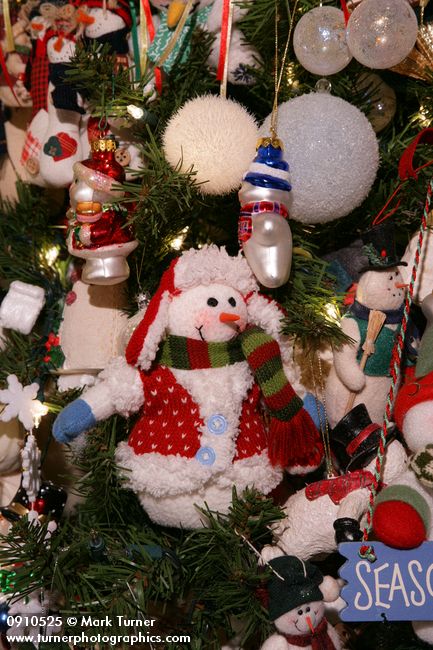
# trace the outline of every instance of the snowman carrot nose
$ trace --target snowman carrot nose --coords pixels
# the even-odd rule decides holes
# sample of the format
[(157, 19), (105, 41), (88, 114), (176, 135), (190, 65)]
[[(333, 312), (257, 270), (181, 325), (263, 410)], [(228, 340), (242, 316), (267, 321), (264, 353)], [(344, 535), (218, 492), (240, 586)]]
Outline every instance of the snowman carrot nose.
[(221, 322), (226, 323), (234, 322), (240, 320), (240, 316), (236, 314), (224, 312), (220, 314), (219, 319)]
[(395, 287), (398, 288), (405, 288), (409, 287), (409, 284), (405, 283), (395, 283)]
[(310, 629), (312, 634), (314, 634), (315, 630), (310, 617), (308, 616), (306, 616), (306, 621)]

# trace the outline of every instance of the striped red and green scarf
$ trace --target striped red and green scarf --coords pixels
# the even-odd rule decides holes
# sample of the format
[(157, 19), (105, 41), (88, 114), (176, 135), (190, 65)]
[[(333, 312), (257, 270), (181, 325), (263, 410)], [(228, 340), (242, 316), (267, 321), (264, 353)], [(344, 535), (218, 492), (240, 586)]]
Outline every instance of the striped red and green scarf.
[(255, 326), (250, 327), (229, 342), (207, 342), (179, 336), (169, 335), (161, 345), (157, 361), (162, 365), (173, 368), (192, 370), (223, 367), (239, 362), (247, 361), (261, 390), (270, 417), (268, 447), (268, 453), (272, 464), (293, 468), (309, 468), (318, 466), (323, 455), (323, 445), (318, 431), (310, 416), (303, 407), (303, 403), (294, 390), (285, 375), (278, 342), (260, 328)]

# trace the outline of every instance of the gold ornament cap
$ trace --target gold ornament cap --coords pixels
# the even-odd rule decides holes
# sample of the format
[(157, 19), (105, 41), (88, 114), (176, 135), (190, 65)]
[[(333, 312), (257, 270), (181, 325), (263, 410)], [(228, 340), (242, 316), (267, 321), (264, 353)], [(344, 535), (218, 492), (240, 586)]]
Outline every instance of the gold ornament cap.
[(281, 140), (277, 137), (275, 136), (268, 136), (266, 137), (261, 137), (257, 142), (256, 146), (256, 150), (258, 150), (260, 146), (261, 147), (266, 147), (270, 146), (283, 150), (283, 144)]
[(97, 140), (92, 140), (91, 145), (91, 151), (94, 152), (115, 151), (117, 148), (117, 143), (113, 136), (108, 136), (108, 137), (96, 139)]

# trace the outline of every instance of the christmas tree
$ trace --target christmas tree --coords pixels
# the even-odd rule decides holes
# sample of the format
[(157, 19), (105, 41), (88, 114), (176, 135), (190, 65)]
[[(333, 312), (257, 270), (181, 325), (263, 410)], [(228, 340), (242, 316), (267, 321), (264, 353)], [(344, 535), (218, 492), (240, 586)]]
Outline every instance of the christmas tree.
[[(2, 543), (0, 548), (3, 646), (16, 634), (43, 634), (36, 648), (72, 647), (257, 648), (273, 633), (267, 602), (273, 563), (258, 560), (264, 547), (276, 543), (275, 531), (284, 531), (287, 496), (347, 468), (330, 453), (331, 426), (340, 431), (332, 394), (325, 388), (334, 350), (353, 344), (353, 333), (340, 326), (341, 317), (354, 301), (357, 282), (365, 269), (397, 268), (410, 241), (416, 246), (419, 228), (427, 240), (424, 206), (431, 173), (432, 44), (429, 1), (389, 0), (314, 4), (310, 0), (221, 2), (123, 2), (39, 3), (29, 0), (4, 9), (3, 72), (7, 151), (2, 167), (18, 161), (16, 189), (5, 188), (0, 208), (1, 348), (0, 352), (1, 426), (5, 460), (0, 462)], [(345, 648), (428, 648), (407, 622), (345, 624)], [(233, 423), (213, 403), (232, 409), (258, 437), (252, 452), (246, 428), (228, 452), (250, 473), (241, 480), (219, 469), (212, 480), (202, 478), (215, 461), (214, 448), (193, 436), (206, 425), (217, 442)], [(205, 296), (207, 311), (218, 310), (222, 338), (207, 339), (196, 319), (197, 302)], [(342, 560), (335, 547), (324, 562), (321, 552), (307, 554), (322, 571), (335, 577)], [(395, 229), (381, 244), (364, 234), (373, 226), (394, 223)], [(190, 428), (182, 451), (163, 429)], [(248, 365), (249, 378), (215, 373), (241, 362)], [(19, 115), (24, 115), (23, 146), (10, 130)], [(415, 304), (411, 318), (427, 336), (426, 319)], [(179, 299), (177, 311), (161, 320), (167, 301)], [(189, 390), (186, 375), (196, 371), (199, 387)], [(376, 440), (381, 477), (384, 437)], [(379, 409), (383, 413), (390, 383), (387, 377)], [(414, 365), (416, 349), (398, 355)], [(267, 232), (280, 228), (276, 242), (266, 243)], [(410, 285), (411, 257), (400, 290)], [(192, 411), (185, 426), (176, 408)], [(137, 468), (145, 456), (163, 458)], [(267, 347), (265, 363), (254, 358)], [(385, 433), (393, 418), (390, 410), (385, 418)], [(422, 130), (419, 146), (407, 149)], [(277, 391), (284, 391), (284, 402), (275, 402)], [(377, 29), (375, 45), (365, 38)], [(212, 285), (212, 297), (199, 291)], [(191, 339), (204, 344), (191, 350)]]

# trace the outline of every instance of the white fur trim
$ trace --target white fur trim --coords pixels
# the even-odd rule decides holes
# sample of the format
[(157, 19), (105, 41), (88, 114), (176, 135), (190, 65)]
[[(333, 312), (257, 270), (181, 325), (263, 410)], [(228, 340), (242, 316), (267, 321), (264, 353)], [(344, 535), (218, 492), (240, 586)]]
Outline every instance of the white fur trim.
[(206, 503), (212, 509), (226, 514), (231, 503), (232, 489), (234, 484), (240, 495), (247, 486), (254, 486), (265, 494), (277, 486), (283, 474), (280, 469), (272, 468), (265, 453), (233, 463), (227, 471), (209, 478), (209, 469), (200, 465), (195, 459), (189, 459), (178, 456), (169, 457), (158, 454), (146, 454), (138, 457), (126, 442), (121, 442), (116, 451), (116, 460), (125, 481), (125, 486), (136, 493), (142, 505), (151, 518), (157, 523), (164, 525), (189, 528), (199, 527), (204, 523), (194, 504), (204, 508)]
[(269, 334), (275, 338), (280, 340), (281, 334), (282, 322), (284, 318), (284, 315), (281, 309), (275, 301), (266, 299), (266, 298), (258, 293), (254, 293), (248, 300), (247, 304), (248, 318), (248, 322), (258, 326), (265, 330)]
[(90, 406), (97, 421), (106, 419), (115, 413), (118, 413), (125, 417), (139, 410), (144, 401), (143, 388), (139, 372), (127, 363), (123, 357), (114, 357), (99, 375), (95, 385), (85, 390), (82, 397)]
[(183, 290), (202, 284), (207, 285), (214, 283), (225, 284), (238, 290), (241, 294), (246, 295), (250, 292), (258, 290), (258, 286), (247, 262), (240, 253), (235, 257), (230, 256), (226, 250), (215, 245), (209, 245), (199, 249), (192, 249), (185, 251), (179, 259), (175, 267), (175, 284), (176, 288)]
[(162, 295), (157, 315), (149, 328), (142, 348), (137, 361), (136, 365), (144, 370), (148, 370), (155, 358), (160, 344), (164, 337), (168, 322), (168, 311), (171, 300), (171, 296), (167, 290)]
[(125, 417), (138, 411), (144, 402), (143, 386), (139, 372), (127, 363), (123, 357), (114, 357), (109, 363), (105, 369), (100, 373), (99, 378), (105, 382), (109, 389), (110, 396), (115, 412)]

